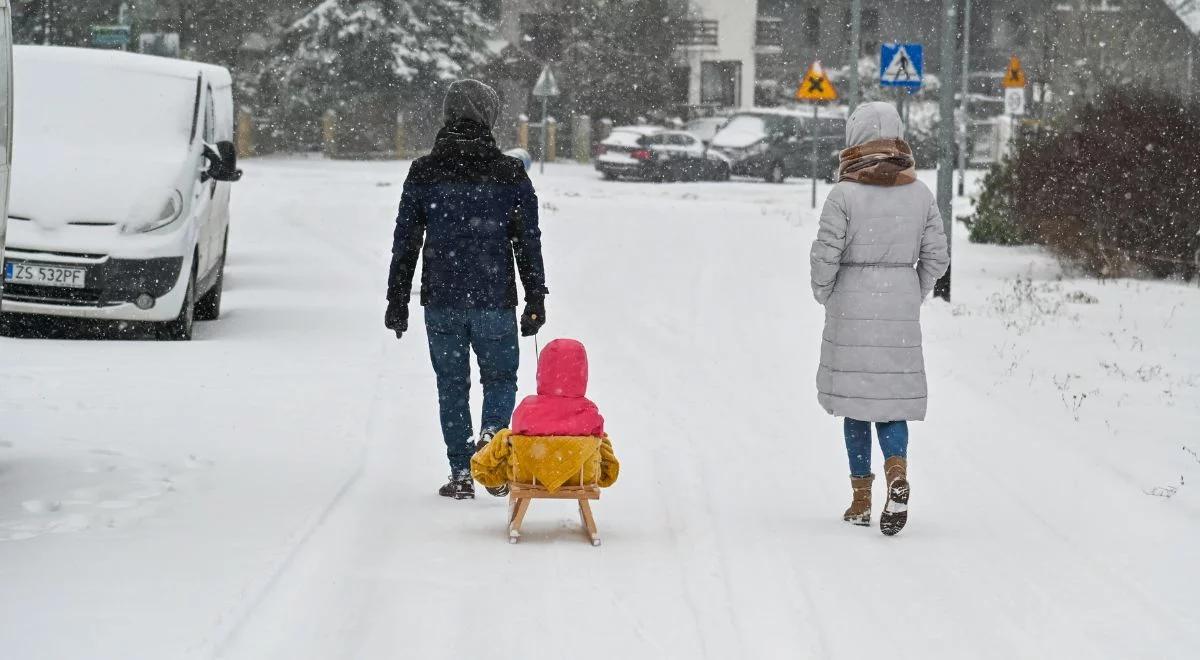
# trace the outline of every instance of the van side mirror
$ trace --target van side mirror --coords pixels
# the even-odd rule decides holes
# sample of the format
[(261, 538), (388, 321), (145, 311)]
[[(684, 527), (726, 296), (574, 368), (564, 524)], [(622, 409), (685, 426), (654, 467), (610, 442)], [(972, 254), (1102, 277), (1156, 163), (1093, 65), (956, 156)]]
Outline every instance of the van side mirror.
[(241, 179), (243, 172), (237, 168), (237, 162), (236, 149), (233, 143), (229, 141), (222, 141), (217, 143), (215, 150), (212, 145), (204, 144), (203, 156), (209, 163), (208, 169), (201, 174), (201, 181), (206, 182), (210, 179), (226, 182), (235, 182)]

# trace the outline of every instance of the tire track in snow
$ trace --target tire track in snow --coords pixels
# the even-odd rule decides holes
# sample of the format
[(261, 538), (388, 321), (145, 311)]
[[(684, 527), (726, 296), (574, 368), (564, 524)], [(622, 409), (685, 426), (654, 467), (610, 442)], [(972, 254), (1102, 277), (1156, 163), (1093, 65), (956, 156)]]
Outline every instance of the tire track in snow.
[[(354, 465), (330, 498), (309, 522), (300, 529), (288, 545), (285, 553), (267, 573), (261, 582), (247, 589), (247, 598), (218, 619), (213, 643), (205, 649), (207, 657), (222, 657), (233, 648), (242, 632), (265, 601), (276, 589), (303, 550), (322, 528), (365, 474), (370, 439), (373, 435), (381, 404), (386, 361), (381, 358), (386, 354), (386, 338), (379, 342), (376, 361), (377, 365), (374, 392), (364, 425), (362, 441), (359, 445)], [(369, 265), (374, 256), (336, 237), (337, 232), (325, 232), (326, 225), (317, 225), (301, 220), (289, 224), (313, 236), (316, 244), (325, 247), (332, 247), (341, 253), (344, 270), (365, 281), (370, 278), (361, 266), (364, 258)], [(287, 214), (294, 218), (303, 218), (304, 214)]]
[[(221, 618), (229, 621), (223, 625), (219, 622), (215, 641), (206, 655), (212, 657), (222, 657), (233, 647), (241, 633), (259, 608), (277, 587), (302, 551), (330, 518), (365, 474), (368, 446), (365, 440), (358, 448), (355, 465), (322, 509), (297, 534), (284, 555), (268, 573), (262, 582), (249, 590), (249, 597), (242, 609)], [(376, 386), (364, 429), (364, 438), (372, 437), (382, 396), (380, 384), (384, 378), (384, 371), (381, 367), (376, 375)], [(381, 341), (379, 355), (384, 354), (384, 345)]]

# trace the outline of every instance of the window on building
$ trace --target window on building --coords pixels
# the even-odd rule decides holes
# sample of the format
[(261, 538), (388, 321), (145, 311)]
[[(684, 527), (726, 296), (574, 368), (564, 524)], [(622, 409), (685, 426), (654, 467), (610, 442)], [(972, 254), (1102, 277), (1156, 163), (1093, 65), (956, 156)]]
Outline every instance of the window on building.
[(992, 33), (992, 45), (999, 50), (1009, 50), (1029, 45), (1029, 33), (1027, 24), (1023, 15), (1017, 12), (1007, 12), (1000, 16), (1000, 20), (993, 21), (995, 28)]
[(560, 59), (563, 46), (563, 33), (562, 24), (559, 16), (555, 14), (531, 14), (527, 13), (520, 16), (520, 27), (525, 48), (537, 58), (543, 60), (553, 60)]
[(821, 38), (821, 10), (819, 6), (811, 6), (806, 9), (805, 16), (805, 30), (807, 41), (810, 46), (819, 46)]
[(701, 103), (717, 105), (725, 107), (734, 107), (740, 104), (739, 92), (740, 88), (742, 63), (738, 61), (711, 61), (702, 63), (701, 76)]
[[(879, 13), (877, 9), (864, 8), (862, 11), (860, 27), (860, 55), (872, 55), (877, 56), (880, 44), (880, 24)], [(852, 19), (850, 10), (845, 10), (843, 17), (843, 22), (846, 40), (849, 40), (852, 30)]]
[(500, 20), (502, 11), (502, 0), (478, 0), (478, 10), (481, 16), (486, 20), (493, 22), (497, 22)]
[(671, 92), (669, 100), (673, 103), (683, 105), (688, 103), (690, 83), (691, 81), (691, 68), (684, 66), (676, 66), (671, 69), (670, 78), (670, 86)]
[(869, 54), (877, 54), (880, 46), (880, 18), (878, 9), (869, 9), (865, 8), (862, 10), (861, 29), (861, 40), (863, 52)]

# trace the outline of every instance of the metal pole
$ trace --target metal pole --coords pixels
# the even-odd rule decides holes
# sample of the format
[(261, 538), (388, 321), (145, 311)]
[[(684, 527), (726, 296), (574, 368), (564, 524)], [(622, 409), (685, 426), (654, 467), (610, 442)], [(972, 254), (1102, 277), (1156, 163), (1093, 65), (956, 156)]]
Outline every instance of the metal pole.
[(971, 11), (972, 0), (965, 0), (962, 56), (960, 113), (962, 118), (962, 123), (959, 135), (958, 150), (959, 183), (957, 192), (960, 197), (965, 195), (965, 174), (967, 158), (967, 133), (970, 125), (968, 96), (969, 92), (970, 57)]
[(541, 148), (542, 156), (540, 166), (540, 173), (544, 175), (545, 169), (545, 165), (548, 153), (548, 96), (543, 96), (542, 134), (541, 139)]
[(1187, 85), (1185, 98), (1190, 101), (1193, 96), (1194, 70), (1194, 45), (1189, 43), (1187, 65), (1187, 77), (1186, 75)]
[(849, 65), (850, 69), (849, 98), (849, 111), (853, 112), (861, 99), (858, 64), (861, 53), (861, 0), (851, 0), (850, 21), (851, 19), (850, 52)]
[(813, 122), (809, 132), (812, 145), (812, 209), (817, 208), (817, 182), (819, 162), (818, 143), (818, 123), (819, 119), (818, 110), (818, 105), (814, 101), (813, 106)]
[[(937, 198), (949, 250), (952, 240), (953, 218), (952, 210), (954, 161), (953, 156), (954, 132), (954, 49), (957, 26), (957, 0), (943, 0), (943, 11), (945, 18), (942, 26), (939, 73), (941, 77)], [(951, 300), (951, 274), (949, 269), (935, 286), (935, 295), (947, 301)]]

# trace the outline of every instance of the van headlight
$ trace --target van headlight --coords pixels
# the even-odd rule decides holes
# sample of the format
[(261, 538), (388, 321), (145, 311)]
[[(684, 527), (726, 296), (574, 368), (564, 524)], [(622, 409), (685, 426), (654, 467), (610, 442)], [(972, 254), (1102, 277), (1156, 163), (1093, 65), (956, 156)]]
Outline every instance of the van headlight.
[(154, 220), (141, 227), (141, 232), (149, 232), (166, 226), (176, 221), (181, 217), (183, 209), (183, 202), (181, 193), (177, 190), (173, 190)]

